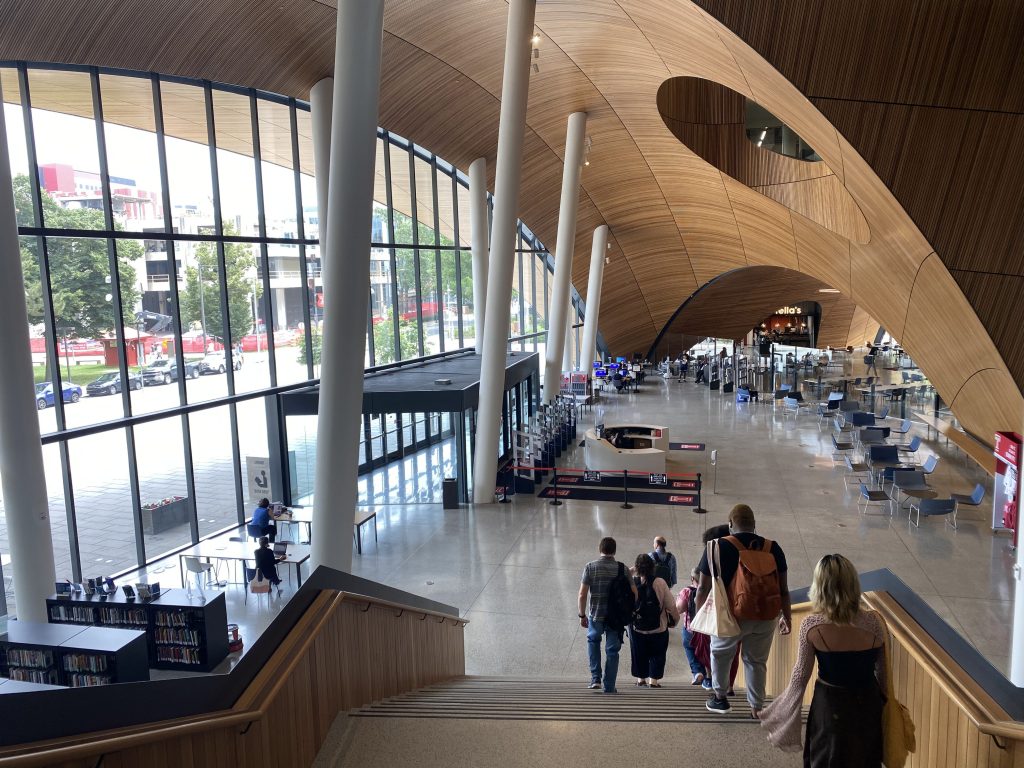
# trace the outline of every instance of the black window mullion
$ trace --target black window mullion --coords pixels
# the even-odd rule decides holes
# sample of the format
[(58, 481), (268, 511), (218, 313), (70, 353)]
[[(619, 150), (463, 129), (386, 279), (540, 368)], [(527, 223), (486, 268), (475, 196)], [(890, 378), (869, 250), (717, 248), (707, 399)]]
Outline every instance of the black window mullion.
[[(127, 353), (118, 256), (115, 241), (107, 239), (108, 264), (115, 324), (114, 330), (119, 352), (119, 369), (121, 380), (121, 397), (125, 417), (132, 416), (131, 383), (127, 365)], [(115, 230), (113, 213), (102, 101), (98, 69), (92, 68), (90, 73), (93, 113), (96, 134), (100, 172), (100, 182), (104, 211), (104, 222), (107, 230)], [(145, 545), (142, 524), (140, 487), (136, 451), (134, 427), (127, 427), (125, 433), (135, 537), (138, 565), (146, 564)], [(143, 345), (138, 330), (135, 343), (137, 359)]]
[[(211, 85), (208, 81), (204, 83), (205, 106), (207, 122), (207, 137), (210, 160), (214, 213), (214, 223), (217, 252), (217, 268), (220, 284), (219, 289), (223, 334), (222, 343), (225, 352), (227, 384), (229, 397), (235, 395), (232, 335), (228, 307), (227, 285), (221, 199), (220, 193), (215, 120)], [(239, 524), (246, 520), (243, 499), (243, 491), (238, 430), (237, 405), (232, 401), (229, 405), (229, 417), (231, 432), (233, 469), (236, 493), (236, 511)]]
[[(301, 174), (296, 103), (293, 97), (289, 102), (289, 115), (291, 134), (291, 145), (297, 225), (297, 236), (300, 242), (305, 240), (304, 217), (301, 183)], [(307, 378), (313, 379), (314, 373), (312, 342), (311, 309), (309, 303), (308, 282), (309, 278), (305, 244), (298, 245), (301, 280), (301, 302), (304, 326), (306, 331), (303, 343), (305, 347), (307, 366)]]
[[(173, 305), (173, 329), (175, 345), (175, 360), (179, 374), (176, 382), (181, 406), (188, 403), (186, 380), (187, 376), (183, 348), (176, 248), (173, 241), (165, 239), (166, 258), (169, 277), (169, 288)], [(151, 78), (158, 155), (161, 183), (161, 196), (165, 233), (172, 232), (171, 205), (166, 147), (166, 137), (163, 118), (162, 97), (159, 77), (154, 74)], [(197, 503), (191, 438), (190, 421), (186, 413), (180, 416), (191, 542), (197, 544), (199, 537)]]
[(373, 294), (372, 285), (369, 288), (369, 300), (367, 306), (367, 318), (366, 322), (367, 342), (367, 349), (370, 368), (375, 365), (375, 351), (373, 317), (372, 311), (373, 305)]
[[(439, 352), (445, 352), (444, 298), (441, 253), (439, 247), (435, 247), (435, 281), (436, 285), (435, 316), (438, 325), (439, 345)], [(431, 163), (431, 174), (433, 205), (433, 221), (435, 246), (440, 246), (440, 228), (438, 182), (438, 170), (436, 156), (432, 156)]]
[(394, 363), (402, 359), (400, 340), (400, 311), (397, 260), (397, 252), (394, 246), (395, 237), (393, 197), (392, 191), (390, 154), (391, 146), (390, 135), (386, 133), (383, 140), (385, 180), (386, 211), (387, 219), (392, 292), (391, 299), (391, 312), (393, 329), (394, 351)]
[[(262, 162), (257, 101), (255, 91), (251, 91), (249, 96), (253, 154), (257, 199), (258, 221), (258, 234), (261, 239), (260, 248), (260, 262), (262, 267), (263, 303), (264, 324), (266, 333), (271, 386), (277, 386), (276, 347), (274, 340), (274, 331), (275, 327), (270, 279), (268, 247), (266, 240), (267, 234), (264, 193), (262, 171)], [(255, 305), (254, 330), (258, 335), (259, 314)]]
[(420, 255), (418, 230), (419, 226), (417, 199), (417, 191), (415, 161), (415, 154), (411, 146), (407, 151), (408, 155), (410, 202), (410, 212), (412, 223), (412, 240), (414, 259), (414, 267), (416, 315), (418, 334), (418, 355), (422, 357), (425, 353), (422, 310), (423, 294), (421, 280)]
[(454, 170), (451, 177), (453, 209), (453, 232), (455, 245), (458, 249), (455, 253), (456, 307), (459, 348), (464, 347), (463, 313), (462, 309), (464, 300), (462, 288), (462, 256), (459, 223), (458, 191), (459, 187), (456, 174)]
[(518, 267), (518, 300), (519, 322), (520, 334), (524, 333), (526, 328), (525, 319), (525, 303), (524, 288), (523, 271), (524, 253), (517, 253)]
[[(46, 337), (47, 357), (56, 380), (55, 393), (63, 391), (59, 368), (60, 363), (56, 343), (56, 320), (54, 312), (51, 284), (48, 247), (45, 237), (36, 237), (39, 256), (41, 291), (44, 313), (44, 332)], [(27, 66), (21, 63), (18, 68), (19, 88), (21, 94), (30, 182), (34, 202), (33, 221), (38, 227), (45, 224), (42, 218), (42, 193), (39, 177)], [(65, 499), (65, 513), (69, 539), (72, 571), (75, 579), (80, 579), (82, 574), (79, 541), (78, 543), (76, 506), (71, 475), (69, 446), (66, 440), (60, 444), (61, 473)], [(66, 428), (63, 396), (55, 396), (54, 400), (57, 432), (63, 432)]]

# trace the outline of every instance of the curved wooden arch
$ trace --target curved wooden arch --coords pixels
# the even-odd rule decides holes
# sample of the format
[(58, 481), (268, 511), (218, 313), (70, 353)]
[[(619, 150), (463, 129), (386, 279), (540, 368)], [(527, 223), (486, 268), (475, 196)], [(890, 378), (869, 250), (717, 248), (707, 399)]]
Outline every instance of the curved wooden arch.
[[(850, 130), (855, 146), (787, 78), (725, 23), (727, 6), (748, 11), (747, 34), (768, 11), (731, 0), (701, 0), (722, 19), (685, 0), (592, 0), (587, 3), (539, 3), (536, 23), (541, 36), (540, 72), (532, 75), (520, 215), (549, 247), (554, 247), (566, 115), (586, 110), (592, 148), (583, 179), (575, 252), (587, 254), (593, 229), (603, 222), (611, 227), (613, 247), (602, 296), (602, 332), (612, 348), (625, 352), (644, 350), (685, 298), (717, 275), (745, 266), (780, 266), (805, 274), (839, 289), (904, 343), (969, 430), (984, 438), (1007, 426), (1006, 413), (1024, 413), (1024, 359), (1013, 335), (1000, 338), (1003, 353), (1016, 364), (1011, 372), (965, 295), (942, 262), (944, 253), (926, 238), (863, 155), (878, 151), (871, 130)], [(72, 7), (59, 0), (0, 0), (0, 58), (73, 62), (207, 78), (304, 98), (313, 84), (331, 73), (334, 11), (324, 2), (281, 3), (277, 0), (213, 0), (157, 6), (139, 1)], [(380, 124), (431, 149), (464, 170), (478, 156), (494, 161), (507, 4), (488, 0), (390, 0), (386, 5)], [(814, 147), (862, 212), (871, 232), (870, 242), (853, 242), (726, 176), (682, 145), (666, 127), (657, 108), (657, 90), (666, 79), (684, 76), (714, 81), (766, 107)], [(573, 284), (586, 293), (587, 259), (575, 259)], [(1009, 140), (990, 133), (986, 156)], [(943, 223), (957, 218), (956, 207), (942, 210)], [(917, 158), (903, 154), (911, 176)], [(976, 208), (979, 198), (952, 202)], [(927, 186), (932, 179), (919, 168), (920, 184)], [(796, 45), (789, 54), (808, 65)], [(980, 42), (987, 26), (973, 31)], [(991, 399), (1005, 405), (993, 412)]]

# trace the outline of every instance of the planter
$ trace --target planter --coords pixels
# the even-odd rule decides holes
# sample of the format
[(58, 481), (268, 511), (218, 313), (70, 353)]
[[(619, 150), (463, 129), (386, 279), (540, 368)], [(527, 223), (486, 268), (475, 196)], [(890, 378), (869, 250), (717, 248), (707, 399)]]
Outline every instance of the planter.
[(188, 522), (188, 497), (175, 497), (156, 504), (145, 504), (141, 511), (143, 532), (148, 535), (153, 535)]

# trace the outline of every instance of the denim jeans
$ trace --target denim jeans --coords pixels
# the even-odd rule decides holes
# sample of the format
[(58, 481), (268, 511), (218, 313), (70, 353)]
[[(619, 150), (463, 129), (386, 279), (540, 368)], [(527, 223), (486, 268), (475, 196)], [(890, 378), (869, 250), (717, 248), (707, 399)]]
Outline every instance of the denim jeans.
[(689, 630), (683, 627), (682, 632), (682, 642), (687, 661), (692, 675), (707, 673), (703, 666), (696, 658), (693, 650), (691, 646), (692, 634)]
[(605, 622), (590, 618), (587, 634), (589, 661), (592, 682), (602, 682), (601, 651), (601, 640), (604, 635), (606, 641), (605, 652), (606, 656), (603, 679), (603, 687), (605, 692), (614, 692), (619, 660), (619, 653), (623, 640), (623, 631), (606, 626)]

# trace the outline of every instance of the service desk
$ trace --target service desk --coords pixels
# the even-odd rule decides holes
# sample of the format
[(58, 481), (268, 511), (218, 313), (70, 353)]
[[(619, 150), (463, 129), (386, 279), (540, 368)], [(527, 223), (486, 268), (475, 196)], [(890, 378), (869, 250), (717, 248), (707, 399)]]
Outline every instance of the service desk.
[(585, 463), (587, 469), (612, 472), (625, 470), (646, 473), (664, 473), (666, 469), (666, 460), (669, 441), (669, 433), (667, 428), (654, 425), (605, 425), (603, 435), (608, 436), (617, 436), (632, 447), (617, 447), (605, 437), (598, 437), (596, 429), (588, 429), (585, 434)]

